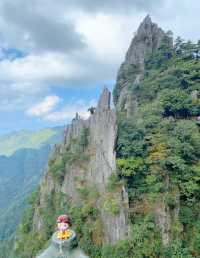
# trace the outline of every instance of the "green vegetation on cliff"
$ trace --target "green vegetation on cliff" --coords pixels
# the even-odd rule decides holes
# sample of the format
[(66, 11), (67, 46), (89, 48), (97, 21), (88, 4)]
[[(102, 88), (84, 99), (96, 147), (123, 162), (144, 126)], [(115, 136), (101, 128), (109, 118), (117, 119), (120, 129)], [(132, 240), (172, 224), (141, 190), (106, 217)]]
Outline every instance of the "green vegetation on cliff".
[[(17, 150), (12, 155), (6, 156), (0, 156), (0, 211), (1, 209), (0, 218), (0, 238), (1, 242), (0, 247), (0, 257), (6, 258), (9, 253), (9, 246), (12, 245), (12, 241), (15, 232), (21, 220), (22, 215), (24, 211), (28, 206), (27, 199), (30, 194), (36, 189), (43, 174), (43, 171), (48, 161), (49, 154), (51, 150), (51, 146), (55, 143), (61, 141), (63, 128), (58, 128), (46, 129), (36, 132), (28, 132), (22, 131), (11, 133), (8, 135), (1, 136), (0, 152), (5, 154), (9, 154), (12, 148), (12, 151)], [(32, 148), (20, 148), (23, 146), (32, 146)]]
[[(13, 257), (25, 258), (29, 258), (35, 257), (36, 254), (47, 246), (53, 233), (56, 229), (55, 224), (57, 217), (61, 214), (67, 213), (71, 216), (74, 228), (80, 240), (80, 246), (86, 251), (90, 253), (99, 253), (98, 247), (95, 247), (92, 242), (92, 231), (96, 231), (100, 227), (98, 217), (99, 210), (94, 207), (94, 203), (98, 195), (96, 188), (88, 186), (77, 177), (77, 189), (80, 199), (79, 204), (73, 203), (65, 193), (52, 191), (44, 196), (43, 207), (39, 206), (39, 191), (34, 193), (30, 200), (30, 207), (26, 212), (17, 233), (16, 244)], [(87, 128), (84, 128), (81, 132), (80, 137), (76, 139), (73, 139), (71, 146), (64, 152), (62, 156), (51, 157), (49, 161), (49, 168), (47, 173), (52, 176), (58, 186), (63, 182), (66, 171), (65, 172), (65, 167), (75, 165), (84, 167), (89, 158), (87, 147), (89, 132)], [(33, 228), (34, 220), (34, 214), (36, 210), (44, 223), (39, 231)]]
[(17, 150), (26, 148), (33, 149), (39, 149), (48, 144), (51, 144), (59, 142), (61, 140), (61, 136), (63, 129), (62, 127), (58, 127), (56, 128), (47, 128), (36, 131), (34, 131), (22, 130), (17, 132), (13, 132), (9, 134), (0, 136), (0, 155), (10, 156), (14, 154)]
[[(117, 161), (117, 170), (118, 176), (114, 175), (110, 177), (107, 187), (108, 193), (105, 199), (104, 209), (114, 216), (119, 213), (119, 208), (113, 197), (116, 190), (122, 182), (125, 182), (129, 197), (130, 208), (129, 213), (131, 227), (129, 240), (123, 240), (114, 246), (102, 244), (102, 223), (99, 219), (99, 210), (94, 207), (93, 203), (99, 193), (93, 188), (81, 182), (77, 182), (77, 190), (82, 201), (80, 206), (73, 205), (66, 196), (61, 200), (61, 195), (57, 198), (55, 193), (51, 193), (45, 202), (45, 206), (38, 212), (43, 213), (44, 222), (47, 223), (39, 235), (35, 236), (34, 229), (28, 226), (33, 224), (33, 209), (38, 206), (36, 200), (32, 203), (32, 207), (25, 217), (19, 231), (16, 253), (17, 257), (31, 258), (47, 243), (54, 229), (54, 221), (59, 212), (68, 212), (72, 217), (80, 242), (80, 246), (93, 258), (175, 258), (187, 258), (198, 257), (200, 252), (200, 168), (200, 129), (197, 119), (200, 114), (200, 65), (199, 56), (200, 48), (199, 44), (186, 43), (179, 39), (174, 46), (170, 48), (164, 42), (158, 50), (146, 58), (144, 79), (136, 84), (134, 80), (137, 70), (134, 66), (128, 70), (129, 95), (134, 97), (137, 102), (137, 109), (132, 116), (127, 116), (126, 110), (117, 110), (118, 122), (118, 132), (116, 145)], [(68, 165), (75, 164), (81, 161), (82, 166), (92, 153), (87, 153), (87, 131), (84, 131), (80, 140), (75, 139), (71, 147), (56, 160), (50, 160), (49, 167), (57, 183), (61, 183), (65, 174), (64, 168)], [(29, 244), (24, 245), (25, 239)]]
[(199, 211), (200, 205), (200, 128), (197, 119), (200, 114), (200, 62), (199, 58), (200, 48), (199, 44), (186, 43), (177, 39), (174, 48), (170, 49), (163, 44), (158, 51), (146, 59), (145, 76), (142, 83), (129, 85), (130, 93), (136, 98), (138, 105), (134, 116), (127, 118), (126, 112), (121, 109), (118, 113), (118, 122), (119, 126), (117, 146), (118, 168), (118, 176), (125, 179), (130, 200), (130, 216), (132, 227), (131, 240), (124, 243), (120, 243), (114, 247), (108, 247), (104, 257), (108, 258), (121, 257), (132, 257), (136, 258), (149, 257), (188, 257), (199, 257), (200, 249), (200, 215)]

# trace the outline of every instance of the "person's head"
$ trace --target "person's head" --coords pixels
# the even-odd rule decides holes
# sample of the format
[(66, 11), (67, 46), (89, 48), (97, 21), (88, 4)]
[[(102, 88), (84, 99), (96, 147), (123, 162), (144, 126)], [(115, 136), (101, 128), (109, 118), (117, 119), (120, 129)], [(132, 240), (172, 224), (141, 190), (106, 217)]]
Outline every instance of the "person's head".
[(61, 231), (66, 231), (71, 225), (71, 221), (68, 215), (62, 215), (60, 216), (59, 216), (57, 220), (58, 230)]

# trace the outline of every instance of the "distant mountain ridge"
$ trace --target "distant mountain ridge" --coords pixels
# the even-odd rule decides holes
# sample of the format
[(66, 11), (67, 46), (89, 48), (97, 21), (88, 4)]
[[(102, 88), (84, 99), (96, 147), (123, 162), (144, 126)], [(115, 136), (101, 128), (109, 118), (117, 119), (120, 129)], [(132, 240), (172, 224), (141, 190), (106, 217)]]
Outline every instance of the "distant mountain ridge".
[[(27, 198), (37, 187), (42, 176), (48, 160), (49, 154), (55, 144), (62, 141), (64, 127), (57, 127), (53, 128), (46, 128), (35, 132), (33, 131), (24, 130), (7, 134), (0, 137), (0, 211), (0, 241), (8, 241), (16, 229), (21, 219), (22, 214), (27, 206)], [(0, 253), (3, 252), (0, 245)]]
[(26, 130), (22, 130), (14, 132), (12, 132), (8, 134), (0, 136), (0, 155), (10, 156), (13, 154), (19, 149), (25, 148), (38, 149), (47, 144), (47, 143), (52, 144), (56, 143), (61, 140), (62, 135), (63, 127), (56, 127), (52, 128), (46, 128), (36, 131)]

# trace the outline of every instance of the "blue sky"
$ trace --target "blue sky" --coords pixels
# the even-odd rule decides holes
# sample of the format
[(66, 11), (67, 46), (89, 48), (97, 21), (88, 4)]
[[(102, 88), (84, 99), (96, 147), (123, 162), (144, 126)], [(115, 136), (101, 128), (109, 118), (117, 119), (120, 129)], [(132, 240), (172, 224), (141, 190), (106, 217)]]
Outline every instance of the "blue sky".
[[(3, 121), (2, 126), (1, 124), (0, 134), (9, 133), (7, 132), (25, 129), (37, 130), (41, 128), (48, 127), (53, 127), (59, 125), (65, 125), (71, 121), (72, 117), (74, 117), (77, 108), (77, 111), (81, 110), (77, 106), (77, 102), (81, 102), (81, 107), (85, 108), (86, 112), (89, 106), (92, 106), (92, 104), (96, 105), (96, 103), (102, 90), (102, 85), (96, 85), (91, 89), (90, 87), (82, 89), (75, 88), (77, 89), (70, 88), (67, 90), (62, 87), (57, 87), (52, 90), (51, 96), (57, 96), (61, 99), (60, 103), (56, 106), (56, 110), (62, 110), (65, 106), (67, 102), (70, 106), (71, 105), (75, 104), (73, 112), (70, 116), (60, 120), (53, 121), (43, 120), (42, 117), (38, 117), (28, 116), (21, 111), (6, 111), (2, 112), (1, 117)], [(106, 85), (112, 91), (114, 81)], [(91, 101), (93, 103), (90, 105)]]
[[(84, 89), (82, 86), (72, 87), (68, 87), (67, 90), (64, 86), (60, 86), (52, 87), (51, 91), (46, 96), (54, 96), (58, 97), (59, 101), (54, 107), (54, 111), (60, 112), (63, 110), (69, 111), (71, 106), (71, 111), (72, 113), (64, 115), (64, 118), (60, 118), (56, 119), (54, 117), (49, 119), (45, 119), (45, 116), (40, 115), (36, 116), (26, 114), (23, 110), (16, 111), (12, 109), (5, 111), (1, 113), (1, 118), (3, 121), (2, 126), (1, 124), (0, 134), (4, 134), (14, 130), (15, 131), (26, 129), (37, 130), (41, 128), (48, 127), (53, 127), (59, 125), (64, 125), (68, 124), (75, 115), (76, 111), (84, 117), (87, 117), (88, 113), (87, 110), (90, 106), (94, 106), (96, 105), (104, 85), (97, 85), (84, 85)], [(106, 83), (106, 87), (112, 92), (115, 81), (111, 81)], [(44, 102), (45, 96), (41, 97), (41, 101), (38, 100), (38, 103), (32, 105), (32, 107), (35, 107), (43, 102)], [(46, 113), (49, 114), (49, 112)]]
[(131, 40), (141, 21), (147, 14), (151, 15), (153, 21), (157, 23), (165, 30), (172, 30), (175, 37), (178, 36), (195, 41), (200, 38), (199, 32), (200, 20), (194, 19), (199, 16), (200, 2), (196, 0), (191, 1), (187, 0), (123, 0), (109, 0), (105, 1), (95, 0), (61, 0), (57, 1), (51, 0), (14, 0), (1, 0), (0, 6), (0, 134), (22, 129), (34, 129), (65, 124), (69, 123), (77, 111), (82, 117), (87, 117), (87, 110), (89, 106), (96, 105), (102, 88), (107, 85), (111, 91), (115, 83), (118, 69), (123, 60)]

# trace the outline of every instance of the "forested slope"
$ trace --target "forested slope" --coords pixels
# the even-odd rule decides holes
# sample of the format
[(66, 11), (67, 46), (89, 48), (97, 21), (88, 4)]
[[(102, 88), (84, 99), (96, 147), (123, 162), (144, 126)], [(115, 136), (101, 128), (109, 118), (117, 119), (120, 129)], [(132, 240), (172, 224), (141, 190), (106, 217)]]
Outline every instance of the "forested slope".
[[(200, 129), (199, 125), (200, 107), (200, 43), (195, 44), (177, 39), (173, 44), (172, 33), (166, 33), (155, 24), (148, 15), (140, 26), (133, 40), (118, 74), (116, 86), (113, 93), (115, 105), (115, 112), (111, 111), (107, 101), (101, 101), (96, 111), (89, 120), (85, 121), (77, 117), (68, 129), (64, 142), (55, 151), (49, 162), (49, 167), (40, 189), (32, 203), (32, 208), (28, 211), (18, 232), (15, 250), (16, 257), (25, 258), (32, 257), (47, 244), (55, 227), (55, 218), (61, 212), (67, 212), (71, 215), (74, 227), (78, 234), (81, 247), (93, 258), (110, 258), (179, 257), (183, 258), (200, 257), (200, 184)], [(118, 238), (114, 239), (113, 230), (119, 232)], [(95, 201), (100, 199), (100, 207)], [(115, 222), (115, 226), (108, 226)], [(92, 183), (89, 178), (93, 179)]]

